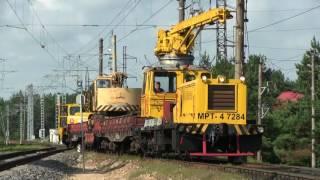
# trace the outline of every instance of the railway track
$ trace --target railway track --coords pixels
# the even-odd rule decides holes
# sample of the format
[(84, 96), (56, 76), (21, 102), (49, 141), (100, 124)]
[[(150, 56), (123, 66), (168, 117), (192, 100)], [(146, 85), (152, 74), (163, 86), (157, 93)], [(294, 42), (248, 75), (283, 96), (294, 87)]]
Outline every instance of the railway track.
[(258, 164), (252, 163), (248, 163), (243, 166), (243, 168), (250, 169), (257, 169), (265, 173), (269, 177), (277, 177), (277, 179), (320, 179), (320, 169), (315, 169), (307, 167), (292, 166), (284, 165), (270, 164), (264, 163)]
[[(315, 169), (307, 167), (292, 166), (275, 164), (261, 163), (246, 163), (239, 165), (234, 165), (230, 164), (227, 160), (223, 159), (200, 160), (194, 159), (178, 160), (180, 159), (172, 159), (166, 155), (166, 158), (161, 158), (162, 161), (169, 161), (174, 162), (178, 164), (181, 163), (188, 166), (192, 165), (193, 166), (199, 166), (202, 168), (212, 168), (220, 170), (225, 172), (243, 174), (250, 179), (259, 180), (271, 180), (269, 179), (276, 180), (320, 180), (320, 169), (316, 168)], [(149, 157), (142, 157), (146, 159), (153, 160), (153, 158)]]
[(266, 179), (267, 180), (271, 179), (274, 180), (315, 180), (320, 179), (320, 169), (314, 169), (306, 167), (290, 166), (284, 165), (280, 165), (261, 163), (250, 163), (239, 165), (231, 165), (224, 162), (221, 164), (212, 163), (208, 162), (193, 162), (183, 161), (184, 164), (211, 168), (215, 168), (227, 172), (243, 174), (251, 179), (262, 180)]
[(3, 171), (14, 167), (32, 162), (52, 155), (58, 153), (68, 150), (68, 148), (60, 147), (59, 148), (55, 147), (52, 147), (48, 148), (44, 148), (40, 149), (32, 150), (17, 152), (12, 153), (0, 154), (0, 171)]

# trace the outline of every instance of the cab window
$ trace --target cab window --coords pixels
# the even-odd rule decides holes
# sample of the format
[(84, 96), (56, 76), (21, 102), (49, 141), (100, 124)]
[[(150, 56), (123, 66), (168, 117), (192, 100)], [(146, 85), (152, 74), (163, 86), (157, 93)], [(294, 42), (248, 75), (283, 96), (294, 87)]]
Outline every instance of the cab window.
[(185, 74), (185, 79), (184, 77), (185, 82), (188, 82), (196, 79), (194, 74)]
[(157, 93), (172, 93), (176, 92), (176, 73), (172, 72), (155, 72), (154, 75), (154, 92)]
[(76, 106), (74, 107), (70, 107), (70, 115), (75, 115), (75, 113), (80, 112), (80, 107)]
[(97, 83), (96, 87), (97, 85), (97, 88), (109, 88), (110, 86), (110, 81), (109, 80), (101, 79), (99, 81), (98, 79), (96, 83)]

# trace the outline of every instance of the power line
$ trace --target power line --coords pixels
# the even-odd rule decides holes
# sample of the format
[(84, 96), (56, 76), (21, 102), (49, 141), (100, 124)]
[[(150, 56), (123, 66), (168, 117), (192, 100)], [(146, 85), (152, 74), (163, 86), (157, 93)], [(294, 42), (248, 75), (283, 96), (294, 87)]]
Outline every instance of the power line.
[(62, 46), (60, 43), (58, 43), (56, 39), (50, 34), (46, 28), (46, 27), (42, 22), (38, 14), (33, 5), (31, 1), (27, 1), (29, 4), (35, 15), (41, 26), (49, 36), (60, 48), (61, 49), (67, 54), (69, 54), (65, 48), (63, 47)]
[[(133, 11), (141, 1), (142, 0), (138, 0), (140, 1), (137, 1), (135, 5), (129, 9), (128, 13), (116, 24), (115, 25), (104, 37), (105, 38), (109, 35), (111, 35), (114, 29), (118, 27)], [(99, 45), (95, 44), (93, 47), (84, 52), (85, 53), (89, 52), (94, 49)], [(86, 62), (87, 62), (93, 58), (93, 55), (92, 57), (88, 57), (88, 58), (83, 61)], [(106, 49), (105, 47), (104, 50)]]
[(253, 33), (258, 33), (262, 32), (260, 33), (269, 32), (281, 32), (296, 31), (302, 31), (315, 30), (319, 30), (320, 28), (320, 27), (311, 27), (309, 28), (300, 28), (284, 29), (268, 30), (256, 31)]
[(288, 58), (279, 59), (273, 58), (268, 58), (268, 60), (275, 61), (301, 61), (301, 58), (300, 60), (298, 59), (294, 59), (302, 56), (305, 55), (300, 53), (294, 56), (292, 56)]
[[(142, 25), (149, 21), (151, 19), (165, 8), (171, 3), (173, 2), (173, 0), (169, 0), (168, 2), (161, 7), (155, 12), (141, 23), (140, 25)], [(123, 36), (124, 37), (119, 38), (118, 42), (119, 42), (126, 38), (133, 33), (138, 30), (141, 30), (138, 28), (136, 28), (130, 31), (130, 32)]]
[(249, 33), (257, 31), (261, 29), (262, 29), (278, 24), (289, 20), (302, 15), (307, 13), (313, 10), (320, 8), (320, 5), (316, 6), (307, 10), (294, 15), (280, 20), (274, 22), (270, 24), (265, 25), (261, 27), (254, 29), (248, 31)]
[[(101, 38), (100, 37), (105, 31), (106, 30), (108, 29), (108, 26), (107, 26), (104, 28), (93, 38), (85, 45), (80, 48), (80, 49), (73, 53), (74, 54), (78, 54), (78, 52), (82, 51), (84, 48), (85, 47), (90, 44), (96, 41), (97, 38)], [(120, 10), (112, 19), (109, 24), (115, 23), (114, 22), (126, 9), (128, 9), (129, 6), (132, 0), (128, 0), (124, 6)], [(133, 7), (135, 8), (141, 0), (137, 1), (139, 2), (135, 2), (135, 5)], [(90, 51), (96, 47), (96, 45), (92, 48), (91, 48), (88, 50), (86, 52)], [(133, 8), (129, 9), (132, 10), (132, 9)], [(128, 12), (131, 13), (131, 12), (132, 11)], [(120, 23), (122, 23), (121, 20)], [(110, 33), (109, 31), (108, 35)]]
[[(90, 27), (94, 28), (99, 27), (111, 27), (115, 26), (122, 27), (158, 27), (164, 27), (164, 26), (168, 27), (172, 25), (164, 24), (145, 24), (141, 25), (135, 24), (118, 24), (120, 25), (114, 24), (43, 24), (41, 25), (40, 23), (40, 26), (53, 27), (59, 27), (63, 28), (68, 27), (74, 27), (85, 28)], [(19, 27), (15, 24), (3, 24), (5, 25), (0, 25), (0, 27), (11, 27), (24, 29), (25, 28)], [(25, 26), (37, 26), (37, 24), (25, 24)]]
[(9, 1), (10, 0), (6, 0), (7, 3), (19, 21), (23, 27), (24, 29), (36, 43), (40, 45), (41, 48), (44, 49), (45, 53), (46, 51), (48, 55), (52, 57), (52, 59), (56, 61), (59, 64), (58, 58), (57, 60), (56, 58), (42, 43), (34, 36), (24, 24), (24, 23), (17, 13), (13, 6)]
[(299, 48), (295, 48), (281, 47), (265, 47), (261, 46), (263, 47), (259, 46), (251, 46), (251, 48), (258, 49), (266, 49), (281, 50), (298, 50), (305, 51), (309, 49)]
[(270, 13), (275, 12), (289, 12), (296, 11), (307, 10), (311, 8), (311, 7), (309, 8), (301, 8), (285, 9), (262, 9), (248, 10), (249, 13), (268, 13), (272, 12)]
[[(110, 35), (112, 35), (113, 32), (115, 28), (116, 28), (129, 16), (141, 1), (141, 0), (137, 1), (136, 3), (128, 12), (119, 22), (119, 23), (115, 25), (115, 27), (110, 30), (104, 37), (105, 38)], [(96, 46), (94, 47), (97, 47), (97, 43)]]

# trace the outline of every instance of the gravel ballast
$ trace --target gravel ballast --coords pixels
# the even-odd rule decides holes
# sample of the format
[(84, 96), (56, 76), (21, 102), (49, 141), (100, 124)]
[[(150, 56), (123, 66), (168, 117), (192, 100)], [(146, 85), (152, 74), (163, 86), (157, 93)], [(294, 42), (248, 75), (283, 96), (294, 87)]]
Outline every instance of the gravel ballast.
[(0, 180), (8, 180), (6, 179), (19, 180), (50, 179), (54, 180), (55, 179), (63, 179), (67, 174), (78, 172), (82, 170), (75, 166), (79, 160), (79, 152), (73, 151), (68, 151), (61, 153), (56, 154), (28, 164), (20, 166), (4, 171), (0, 172)]

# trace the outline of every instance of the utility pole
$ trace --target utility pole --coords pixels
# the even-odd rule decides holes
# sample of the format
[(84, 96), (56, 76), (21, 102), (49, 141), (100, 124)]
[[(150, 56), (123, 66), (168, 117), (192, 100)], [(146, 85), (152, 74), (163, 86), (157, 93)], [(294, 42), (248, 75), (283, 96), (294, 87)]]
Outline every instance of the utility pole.
[(127, 69), (126, 71), (127, 67), (127, 51), (126, 53), (127, 46), (123, 46), (123, 61), (122, 68), (122, 72), (126, 74), (126, 73)]
[(137, 63), (137, 58), (128, 54), (127, 51), (127, 46), (123, 46), (123, 61), (122, 68), (122, 72), (127, 75), (127, 76), (128, 77), (124, 79), (123, 85), (125, 86), (127, 85), (127, 78), (132, 78), (136, 78), (133, 76), (134, 77), (129, 77), (127, 73), (127, 69), (128, 65), (126, 64), (128, 64), (128, 60), (133, 59), (131, 60), (136, 60)]
[(9, 138), (10, 135), (9, 126), (9, 117), (10, 119), (9, 115), (10, 117), (9, 106), (8, 104), (6, 107), (6, 138), (5, 139), (6, 143), (4, 144), (8, 145), (10, 140), (10, 136)]
[(59, 128), (60, 120), (60, 115), (61, 99), (61, 95), (58, 93), (56, 96), (56, 101), (55, 99), (56, 104), (55, 109), (55, 129), (58, 129)]
[(44, 96), (42, 93), (40, 96), (40, 117), (41, 123), (40, 121), (39, 137), (40, 139), (44, 139), (45, 137), (45, 112), (44, 108), (45, 108), (44, 100)]
[(6, 59), (4, 59), (0, 58), (0, 62), (2, 63), (2, 69), (0, 69), (0, 76), (1, 74), (0, 79), (0, 89), (4, 89), (4, 87), (3, 84), (4, 86), (5, 75), (9, 73), (13, 73), (17, 71), (11, 70), (6, 70), (5, 65)]
[(85, 91), (88, 91), (90, 86), (90, 80), (88, 67), (86, 67), (85, 78)]
[[(25, 135), (26, 128), (28, 128), (27, 124), (26, 126), (27, 118), (27, 91), (24, 92), (23, 105), (23, 127), (24, 125), (23, 132), (23, 138), (25, 141), (26, 137), (26, 133)], [(28, 133), (28, 130), (27, 131)], [(27, 135), (28, 137), (28, 134)]]
[(82, 160), (83, 172), (85, 172), (85, 152), (84, 154), (85, 148), (84, 136), (83, 121), (83, 107), (82, 109), (83, 103), (83, 91), (82, 80), (78, 80), (77, 83), (78, 89), (80, 92), (80, 119), (81, 123), (80, 121), (81, 137), (81, 146)]
[[(263, 94), (262, 89), (262, 65), (263, 67), (262, 63), (263, 63), (261, 58), (259, 59), (258, 76), (258, 106), (257, 121), (257, 125), (261, 125), (262, 121), (261, 122), (262, 118), (262, 92)], [(260, 149), (257, 153), (257, 161), (262, 161), (261, 151)]]
[(20, 144), (22, 144), (24, 139), (24, 122), (23, 118), (24, 114), (23, 102), (23, 98), (20, 103), (20, 109), (19, 113), (20, 117)]
[(312, 154), (311, 161), (311, 167), (314, 168), (315, 168), (316, 164), (315, 147), (315, 112), (314, 101), (315, 103), (315, 74), (314, 70), (315, 64), (314, 65), (315, 57), (315, 52), (310, 52), (312, 53), (311, 58), (311, 82), (311, 114), (311, 139), (312, 137), (311, 141), (312, 145), (311, 150)]
[(185, 0), (179, 0), (179, 9), (178, 7), (179, 13), (179, 22), (183, 21), (185, 18)]
[(235, 79), (239, 79), (242, 74), (242, 65), (244, 57), (244, 0), (236, 0), (236, 46), (235, 65)]
[(28, 86), (27, 87), (27, 119), (27, 140), (29, 141), (34, 139), (34, 114), (33, 97), (33, 86), (32, 84)]
[(99, 43), (99, 76), (102, 76), (103, 74), (103, 38), (100, 38)]
[(67, 102), (67, 98), (65, 93), (63, 93), (62, 96), (62, 104), (66, 104)]
[(117, 72), (117, 58), (116, 43), (116, 36), (114, 33), (112, 36), (112, 46), (113, 44), (112, 53), (112, 71), (113, 73)]

